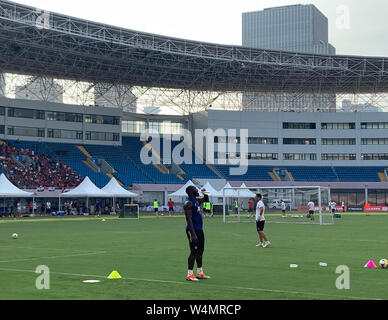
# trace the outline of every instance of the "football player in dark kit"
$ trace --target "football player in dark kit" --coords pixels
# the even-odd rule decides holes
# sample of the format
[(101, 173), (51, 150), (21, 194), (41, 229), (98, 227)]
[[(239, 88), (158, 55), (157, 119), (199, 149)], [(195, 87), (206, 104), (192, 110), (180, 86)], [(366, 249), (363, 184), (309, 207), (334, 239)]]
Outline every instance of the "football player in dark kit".
[[(191, 281), (199, 281), (199, 279), (209, 279), (210, 277), (204, 274), (202, 267), (202, 258), (204, 250), (204, 244), (205, 242), (203, 230), (203, 223), (199, 200), (196, 198), (200, 196), (197, 188), (193, 186), (189, 186), (186, 190), (187, 196), (188, 194), (188, 199), (185, 201), (184, 208), (187, 224), (186, 229), (186, 233), (189, 241), (190, 249), (190, 254), (188, 258), (188, 275), (186, 276), (186, 280)], [(195, 261), (197, 264), (197, 272), (195, 276), (193, 272)]]

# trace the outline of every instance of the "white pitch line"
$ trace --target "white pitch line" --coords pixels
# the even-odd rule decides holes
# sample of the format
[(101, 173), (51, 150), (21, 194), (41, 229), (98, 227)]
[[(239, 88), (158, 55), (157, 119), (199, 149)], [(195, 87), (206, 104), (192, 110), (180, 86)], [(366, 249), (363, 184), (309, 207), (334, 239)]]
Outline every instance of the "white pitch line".
[(104, 251), (99, 252), (85, 253), (84, 253), (68, 255), (55, 256), (41, 257), (30, 258), (22, 259), (7, 260), (1, 261), (0, 262), (1, 263), (17, 262), (24, 261), (29, 261), (41, 259), (52, 259), (68, 257), (84, 256), (91, 255), (105, 254), (108, 252)]
[[(344, 299), (369, 300), (383, 300), (378, 298), (370, 298), (354, 296), (339, 295), (331, 294), (327, 294), (308, 292), (304, 292), (281, 290), (272, 289), (256, 288), (245, 287), (225, 286), (207, 284), (207, 286), (217, 288), (241, 290), (245, 290), (263, 292), (267, 292), (280, 293), (302, 295), (313, 296), (332, 297), (336, 297)], [(149, 282), (164, 283), (184, 285), (188, 285), (186, 281), (159, 280), (157, 279), (131, 278), (127, 278), (123, 277), (122, 280), (140, 281)], [(70, 276), (74, 276), (94, 278), (101, 278), (105, 279), (108, 277), (98, 275), (76, 274), (71, 273), (53, 272), (49, 272), (54, 274)], [(35, 273), (35, 271), (29, 270), (20, 270), (16, 269), (0, 268), (0, 270), (4, 271), (17, 272), (22, 272)]]
[(45, 250), (50, 251), (50, 250), (55, 251), (53, 250), (62, 251), (79, 252), (81, 253), (85, 251), (70, 249), (72, 248), (67, 249), (63, 248), (52, 248), (34, 247), (23, 247), (5, 246), (0, 246), (0, 250), (2, 248), (22, 249), (32, 249), (37, 250), (37, 249), (41, 250)]

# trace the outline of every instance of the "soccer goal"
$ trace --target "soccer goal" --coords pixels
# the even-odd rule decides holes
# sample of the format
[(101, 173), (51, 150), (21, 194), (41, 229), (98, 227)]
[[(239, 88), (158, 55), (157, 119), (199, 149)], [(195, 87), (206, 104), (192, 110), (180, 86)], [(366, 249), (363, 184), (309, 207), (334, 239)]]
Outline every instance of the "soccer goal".
[(124, 204), (123, 210), (124, 211), (120, 212), (119, 218), (132, 219), (139, 219), (139, 212), (140, 212), (138, 204)]
[[(265, 218), (267, 223), (287, 223), (328, 225), (334, 223), (333, 216), (329, 207), (330, 192), (329, 188), (317, 186), (284, 186), (280, 187), (269, 187), (252, 189), (242, 188), (224, 188), (223, 193), (223, 220), (225, 223), (234, 222), (255, 222), (256, 204), (255, 196), (257, 192), (262, 195), (262, 200), (265, 206)], [(249, 209), (253, 206), (253, 210)], [(313, 210), (313, 214), (309, 213)]]

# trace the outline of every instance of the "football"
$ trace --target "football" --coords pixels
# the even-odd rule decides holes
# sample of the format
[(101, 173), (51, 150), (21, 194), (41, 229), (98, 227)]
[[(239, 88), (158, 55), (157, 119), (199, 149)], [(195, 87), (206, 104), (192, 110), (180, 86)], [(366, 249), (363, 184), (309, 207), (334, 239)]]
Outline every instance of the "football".
[(15, 232), (12, 236), (13, 239), (17, 239), (18, 238), (18, 234), (16, 233)]
[(379, 262), (380, 267), (383, 268), (387, 268), (388, 266), (388, 260), (386, 259), (381, 259)]

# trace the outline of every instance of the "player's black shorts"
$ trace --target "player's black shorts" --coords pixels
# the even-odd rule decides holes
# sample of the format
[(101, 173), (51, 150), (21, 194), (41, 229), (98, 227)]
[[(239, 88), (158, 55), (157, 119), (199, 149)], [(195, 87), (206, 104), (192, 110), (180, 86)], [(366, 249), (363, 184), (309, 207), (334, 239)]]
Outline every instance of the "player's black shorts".
[(335, 209), (332, 209), (332, 213), (335, 213)]
[(314, 214), (314, 210), (309, 210), (309, 215), (313, 215)]
[(256, 225), (257, 231), (262, 231), (264, 230), (265, 220), (261, 221), (256, 221)]
[(204, 247), (205, 241), (204, 234), (203, 230), (195, 230), (198, 240), (198, 244), (196, 245), (193, 243), (191, 234), (190, 230), (186, 231), (186, 232), (189, 242), (190, 249), (192, 253), (196, 254), (204, 251)]
[(157, 212), (159, 211), (158, 208), (154, 208), (154, 211)]
[(169, 211), (170, 211), (174, 212), (174, 208), (173, 207), (169, 207)]
[(286, 211), (287, 210), (282, 210), (282, 213), (285, 213)]

